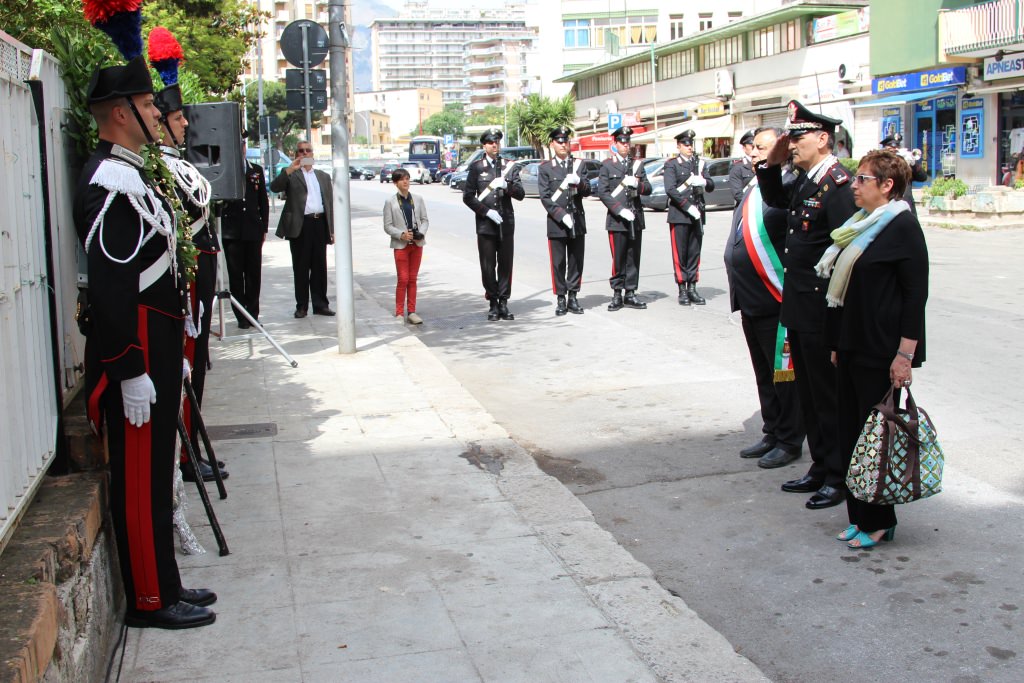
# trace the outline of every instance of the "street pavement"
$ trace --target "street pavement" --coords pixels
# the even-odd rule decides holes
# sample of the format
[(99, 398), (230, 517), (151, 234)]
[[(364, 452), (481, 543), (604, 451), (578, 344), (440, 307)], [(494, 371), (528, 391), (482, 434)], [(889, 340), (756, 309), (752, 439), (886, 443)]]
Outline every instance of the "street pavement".
[(189, 485), (189, 519), (207, 554), (178, 557), (185, 586), (214, 588), (219, 595), (216, 624), (192, 631), (128, 630), (123, 653), (115, 653), (114, 670), (122, 681), (489, 682), (764, 681), (760, 670), (675, 596), (593, 519), (592, 513), (556, 479), (544, 473), (410, 328), (393, 319), (389, 301), (378, 301), (361, 288), (364, 274), (373, 284), (392, 258), (376, 210), (355, 207), (357, 354), (338, 354), (335, 319), (317, 316), (295, 321), (287, 243), (270, 236), (264, 250), (262, 324), (299, 364), (293, 369), (260, 335), (241, 335), (228, 311), (223, 342), (214, 340), (203, 411), (218, 458), (228, 463), (227, 498), (220, 501), (208, 485), (231, 552), (221, 558), (194, 489)]

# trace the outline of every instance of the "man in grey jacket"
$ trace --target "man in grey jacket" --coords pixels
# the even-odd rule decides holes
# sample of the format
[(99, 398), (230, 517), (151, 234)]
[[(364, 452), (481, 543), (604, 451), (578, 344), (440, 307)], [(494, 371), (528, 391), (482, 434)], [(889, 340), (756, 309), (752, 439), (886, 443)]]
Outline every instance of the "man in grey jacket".
[(332, 180), (327, 173), (313, 169), (313, 150), (310, 141), (299, 141), (293, 162), (279, 173), (270, 186), (271, 192), (285, 192), (285, 204), (276, 233), (278, 237), (290, 240), (296, 303), (295, 318), (306, 318), (311, 298), (314, 315), (335, 316), (327, 297), (327, 265), (326, 246), (333, 243), (333, 201)]

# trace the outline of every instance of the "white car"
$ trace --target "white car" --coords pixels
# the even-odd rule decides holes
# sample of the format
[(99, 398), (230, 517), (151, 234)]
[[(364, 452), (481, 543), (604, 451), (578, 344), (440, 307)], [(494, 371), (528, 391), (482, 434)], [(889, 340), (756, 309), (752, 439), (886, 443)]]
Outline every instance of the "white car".
[(432, 182), (430, 171), (423, 163), (418, 162), (404, 162), (400, 165), (410, 173), (410, 181), (419, 184), (428, 184)]

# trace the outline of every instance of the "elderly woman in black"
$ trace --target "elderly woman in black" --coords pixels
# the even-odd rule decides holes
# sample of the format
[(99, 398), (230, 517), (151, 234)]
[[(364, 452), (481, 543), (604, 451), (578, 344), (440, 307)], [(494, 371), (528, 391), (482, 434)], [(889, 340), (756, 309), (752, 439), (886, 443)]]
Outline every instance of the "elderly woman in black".
[[(872, 407), (883, 398), (889, 387), (908, 387), (912, 380), (912, 369), (925, 361), (925, 307), (928, 291), (928, 254), (922, 227), (902, 198), (911, 172), (906, 163), (893, 151), (881, 150), (868, 153), (861, 161), (853, 183), (854, 199), (860, 210), (831, 235), (834, 241), (818, 265), (818, 275), (829, 280), (827, 299), (829, 308), (826, 329), (838, 378), (838, 442), (848, 463), (863, 425)], [(867, 548), (893, 538), (896, 521), (894, 506), (865, 503), (846, 494), (850, 526), (836, 537), (854, 549)]]

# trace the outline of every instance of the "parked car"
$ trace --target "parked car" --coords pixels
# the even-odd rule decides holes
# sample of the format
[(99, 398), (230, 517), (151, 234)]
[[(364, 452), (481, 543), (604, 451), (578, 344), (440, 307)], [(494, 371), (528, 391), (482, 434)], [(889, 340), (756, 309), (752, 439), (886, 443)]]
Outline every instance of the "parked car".
[(379, 182), (383, 183), (386, 182), (391, 183), (391, 175), (394, 170), (401, 167), (401, 164), (394, 162), (388, 162), (380, 169)]
[(407, 170), (410, 174), (410, 181), (419, 184), (428, 184), (432, 182), (432, 177), (429, 169), (422, 161), (408, 161), (402, 163), (401, 167)]
[[(731, 158), (722, 158), (706, 160), (706, 173), (712, 178), (715, 188), (712, 192), (705, 193), (706, 209), (731, 209), (736, 205), (728, 185), (728, 178), (729, 170), (735, 160)], [(668, 197), (665, 191), (663, 174), (664, 164), (646, 166), (652, 187), (651, 195), (641, 197), (641, 202), (644, 208), (656, 211), (666, 211), (669, 203)]]
[(532, 162), (524, 166), (520, 172), (520, 179), (524, 189), (526, 196), (534, 197), (539, 196), (538, 173), (541, 162)]
[[(451, 179), (449, 184), (452, 189), (460, 192), (464, 190), (467, 176), (468, 178), (468, 162), (465, 170), (457, 171), (451, 175)], [(519, 159), (512, 161), (503, 158), (503, 174), (508, 168), (508, 163), (520, 167), (520, 177), (522, 179), (525, 168), (531, 164), (538, 164), (542, 160), (534, 158), (528, 159)], [(536, 182), (534, 179), (534, 187), (536, 187)]]
[(364, 180), (371, 180), (376, 177), (373, 171), (360, 166), (350, 166), (349, 171), (351, 179)]

